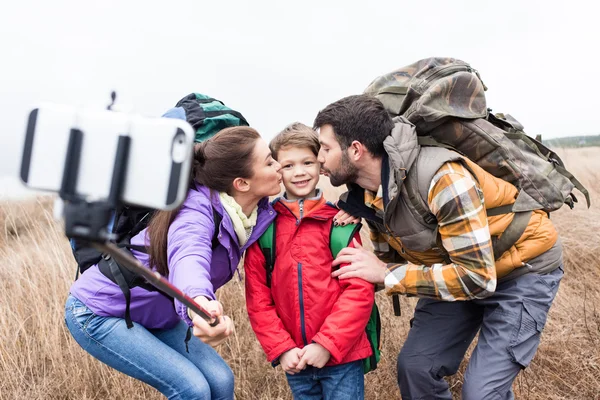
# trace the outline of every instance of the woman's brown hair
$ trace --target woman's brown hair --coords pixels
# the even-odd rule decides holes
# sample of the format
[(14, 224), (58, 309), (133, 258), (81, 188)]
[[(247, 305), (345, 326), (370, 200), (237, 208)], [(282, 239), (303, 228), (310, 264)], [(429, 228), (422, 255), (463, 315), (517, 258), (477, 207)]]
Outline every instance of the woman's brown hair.
[[(255, 145), (260, 136), (256, 130), (245, 126), (225, 128), (211, 138), (195, 145), (190, 180), (190, 187), (194, 189), (194, 181), (211, 189), (211, 191), (232, 193), (232, 185), (235, 178), (251, 178), (253, 174), (253, 162)], [(169, 228), (182, 206), (172, 211), (156, 211), (149, 223), (147, 232), (150, 244), (148, 251), (150, 259), (150, 266), (156, 268), (157, 272), (164, 276), (168, 275), (167, 249), (168, 233)]]

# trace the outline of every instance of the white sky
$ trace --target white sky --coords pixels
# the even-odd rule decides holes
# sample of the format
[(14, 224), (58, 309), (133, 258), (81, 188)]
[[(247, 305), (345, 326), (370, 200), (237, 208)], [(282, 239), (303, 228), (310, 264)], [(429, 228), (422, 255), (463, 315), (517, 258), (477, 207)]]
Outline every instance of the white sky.
[(118, 1), (18, 0), (0, 4), (0, 176), (17, 174), (27, 113), (38, 101), (105, 106), (113, 89), (117, 90), (119, 104), (145, 115), (159, 115), (189, 93), (197, 90), (217, 98), (243, 113), (250, 123), (268, 139), (290, 122), (298, 120), (310, 125), (319, 109), (344, 96), (361, 92), (376, 76), (425, 57), (450, 56), (465, 60), (478, 70), (488, 88), (488, 105), (496, 111), (508, 112), (521, 121), (530, 135), (541, 133), (546, 138), (580, 134), (598, 134), (600, 80), (596, 74), (600, 62), (598, 8), (593, 1), (568, 1), (556, 6), (547, 1), (378, 1), (300, 1), (293, 4), (283, 1)]

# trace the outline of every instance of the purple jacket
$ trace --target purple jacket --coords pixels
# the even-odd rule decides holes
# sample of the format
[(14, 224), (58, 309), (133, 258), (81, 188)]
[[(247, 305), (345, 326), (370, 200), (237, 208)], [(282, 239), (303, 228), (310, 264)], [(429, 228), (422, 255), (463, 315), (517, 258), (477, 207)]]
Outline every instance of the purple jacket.
[[(169, 228), (168, 235), (167, 254), (169, 269), (169, 281), (192, 298), (202, 295), (215, 300), (215, 291), (229, 281), (234, 275), (243, 252), (260, 237), (276, 216), (266, 197), (259, 202), (257, 223), (247, 243), (241, 249), (230, 218), (224, 210), (217, 193), (211, 196), (209, 188), (196, 184), (196, 190), (190, 190), (179, 212)], [(71, 287), (71, 294), (77, 298), (98, 315), (125, 318), (125, 298), (119, 287), (101, 273), (96, 265), (87, 270)], [(173, 302), (158, 292), (152, 292), (136, 287), (131, 289), (130, 315), (133, 321), (151, 329), (161, 329), (173, 327), (181, 318), (191, 326), (185, 306), (176, 300), (174, 309)], [(215, 227), (211, 205), (222, 218), (218, 233), (219, 245), (212, 251), (212, 243)], [(145, 229), (131, 240), (132, 244), (148, 246)], [(145, 266), (149, 265), (147, 253), (132, 252)]]

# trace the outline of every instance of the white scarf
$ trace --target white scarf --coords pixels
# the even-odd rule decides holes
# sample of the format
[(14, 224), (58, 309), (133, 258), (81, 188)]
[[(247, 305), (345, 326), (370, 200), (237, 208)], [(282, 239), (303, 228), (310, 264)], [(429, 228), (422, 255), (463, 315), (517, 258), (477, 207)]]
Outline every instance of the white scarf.
[(231, 220), (240, 245), (243, 246), (248, 240), (257, 221), (257, 213), (258, 207), (255, 207), (249, 217), (244, 214), (240, 205), (236, 202), (234, 198), (224, 192), (219, 192), (219, 196), (224, 209), (227, 213)]

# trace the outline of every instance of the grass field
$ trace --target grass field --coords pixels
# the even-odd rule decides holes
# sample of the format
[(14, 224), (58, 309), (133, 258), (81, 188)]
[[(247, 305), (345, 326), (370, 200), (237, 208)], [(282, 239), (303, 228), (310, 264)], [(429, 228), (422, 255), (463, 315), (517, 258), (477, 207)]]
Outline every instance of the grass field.
[[(75, 274), (75, 263), (60, 225), (53, 221), (51, 199), (38, 197), (35, 201), (0, 203), (0, 399), (158, 399), (163, 397), (152, 388), (114, 371), (92, 358), (76, 344), (64, 326), (63, 317), (64, 302)], [(562, 209), (551, 216), (560, 232), (565, 249), (565, 275), (550, 313), (539, 350), (531, 366), (520, 374), (514, 385), (516, 398), (533, 400), (560, 399), (600, 399), (600, 208), (597, 203), (600, 193), (600, 148), (579, 148), (559, 151), (567, 166), (591, 191), (595, 203), (589, 211), (581, 202), (575, 210)], [(235, 278), (217, 293), (236, 325), (236, 334), (218, 349), (233, 369), (236, 379), (236, 398), (241, 399), (291, 399), (281, 368), (274, 369), (268, 364), (250, 327), (245, 309), (243, 283)], [(390, 301), (384, 293), (377, 293), (377, 300), (382, 314), (383, 344), (383, 359), (378, 370), (366, 376), (366, 394), (368, 399), (399, 398), (395, 375), (396, 356), (406, 336), (415, 299), (402, 299), (402, 317), (394, 317)], [(459, 372), (448, 380), (457, 399), (460, 394), (466, 359)], [(325, 179), (321, 185), (330, 199), (335, 199), (340, 190), (329, 187)]]

